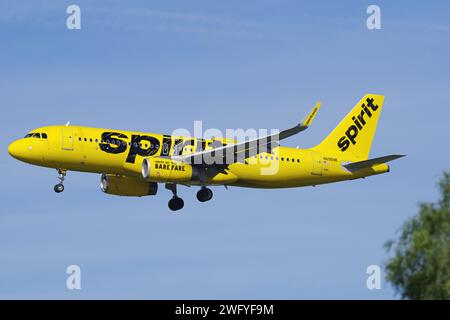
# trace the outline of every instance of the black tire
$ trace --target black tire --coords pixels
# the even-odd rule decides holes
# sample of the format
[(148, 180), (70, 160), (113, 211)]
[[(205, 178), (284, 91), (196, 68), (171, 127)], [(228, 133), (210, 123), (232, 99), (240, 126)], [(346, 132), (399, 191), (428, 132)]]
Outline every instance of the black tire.
[(60, 193), (64, 191), (64, 185), (62, 184), (57, 184), (54, 186), (54, 190), (56, 193)]
[(173, 211), (177, 211), (183, 208), (184, 206), (184, 202), (182, 198), (177, 197), (173, 197), (169, 202), (168, 205), (169, 209)]
[(203, 202), (205, 202), (211, 200), (213, 196), (213, 193), (211, 189), (204, 187), (198, 191), (196, 196), (197, 196), (198, 201)]

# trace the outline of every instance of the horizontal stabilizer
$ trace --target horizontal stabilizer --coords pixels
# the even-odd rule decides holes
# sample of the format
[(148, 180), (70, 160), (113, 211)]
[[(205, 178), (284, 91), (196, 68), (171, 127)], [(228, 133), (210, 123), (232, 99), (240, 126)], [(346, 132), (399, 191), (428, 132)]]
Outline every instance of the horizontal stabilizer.
[(344, 165), (343, 166), (347, 169), (351, 171), (359, 170), (360, 169), (369, 168), (374, 165), (381, 164), (400, 158), (406, 156), (404, 155), (387, 155), (389, 156), (385, 156), (366, 160), (362, 161), (355, 162)]

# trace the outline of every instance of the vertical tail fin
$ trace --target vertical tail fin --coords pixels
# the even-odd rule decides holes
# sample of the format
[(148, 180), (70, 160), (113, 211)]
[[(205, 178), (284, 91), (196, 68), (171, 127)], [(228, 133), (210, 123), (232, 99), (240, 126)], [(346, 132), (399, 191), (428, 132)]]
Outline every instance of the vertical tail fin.
[(368, 158), (373, 139), (384, 100), (384, 95), (367, 94), (357, 104), (341, 121), (333, 131), (319, 144), (313, 148), (319, 152), (344, 155), (350, 158), (364, 159)]

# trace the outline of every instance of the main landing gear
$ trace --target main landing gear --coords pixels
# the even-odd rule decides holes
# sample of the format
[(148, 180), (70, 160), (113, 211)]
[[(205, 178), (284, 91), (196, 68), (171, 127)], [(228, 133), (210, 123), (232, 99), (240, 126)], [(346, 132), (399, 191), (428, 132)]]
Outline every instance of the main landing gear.
[[(184, 206), (184, 202), (182, 198), (178, 197), (177, 192), (177, 188), (176, 184), (171, 183), (167, 183), (165, 186), (168, 190), (172, 191), (173, 195), (173, 197), (169, 200), (168, 205), (169, 209), (173, 211), (177, 211), (183, 208)], [(197, 193), (197, 199), (201, 202), (205, 202), (211, 200), (213, 196), (213, 194), (212, 190), (204, 186), (202, 186), (200, 190)]]
[(177, 196), (177, 189), (176, 184), (166, 184), (165, 188), (171, 191), (172, 191), (173, 195), (172, 199), (168, 202), (169, 209), (173, 211), (177, 211), (183, 208), (184, 207), (184, 203), (183, 199)]
[(201, 202), (205, 202), (211, 200), (212, 196), (213, 198), (213, 194), (212, 190), (206, 187), (202, 186), (200, 190), (197, 193), (197, 199)]
[(60, 181), (59, 183), (54, 186), (54, 190), (56, 193), (60, 193), (64, 191), (64, 187), (63, 182), (64, 182), (67, 171), (66, 170), (58, 169), (58, 178)]

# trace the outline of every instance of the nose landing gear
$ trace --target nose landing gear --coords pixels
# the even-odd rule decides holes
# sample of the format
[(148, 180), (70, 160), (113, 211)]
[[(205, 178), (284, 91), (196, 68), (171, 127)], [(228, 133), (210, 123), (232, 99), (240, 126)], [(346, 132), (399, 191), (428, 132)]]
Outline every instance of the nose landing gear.
[(54, 190), (56, 193), (60, 193), (64, 191), (64, 187), (63, 182), (64, 182), (67, 171), (66, 170), (58, 169), (58, 178), (60, 181), (60, 183), (59, 183), (54, 186)]

